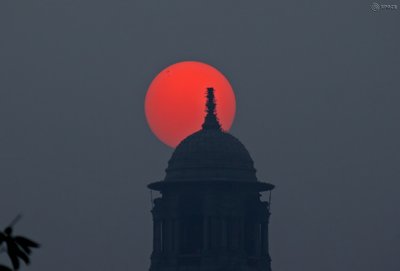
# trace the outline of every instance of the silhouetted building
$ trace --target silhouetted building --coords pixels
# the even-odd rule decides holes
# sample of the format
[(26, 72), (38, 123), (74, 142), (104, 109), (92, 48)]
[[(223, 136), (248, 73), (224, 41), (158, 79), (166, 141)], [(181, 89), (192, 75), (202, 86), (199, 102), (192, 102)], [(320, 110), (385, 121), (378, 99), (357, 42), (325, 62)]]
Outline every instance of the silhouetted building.
[(260, 199), (261, 191), (270, 191), (275, 187), (271, 184), (258, 181), (251, 157), (242, 143), (230, 134), (222, 131), (216, 116), (213, 89), (209, 88), (207, 94), (207, 114), (201, 130), (190, 135), (177, 146), (168, 164), (165, 180), (150, 184), (149, 189), (161, 191), (161, 196), (153, 201), (154, 205), (152, 210), (154, 227), (153, 246), (150, 271), (170, 271), (174, 270), (187, 271), (251, 271), (256, 270), (271, 271), (268, 241), (269, 203)]

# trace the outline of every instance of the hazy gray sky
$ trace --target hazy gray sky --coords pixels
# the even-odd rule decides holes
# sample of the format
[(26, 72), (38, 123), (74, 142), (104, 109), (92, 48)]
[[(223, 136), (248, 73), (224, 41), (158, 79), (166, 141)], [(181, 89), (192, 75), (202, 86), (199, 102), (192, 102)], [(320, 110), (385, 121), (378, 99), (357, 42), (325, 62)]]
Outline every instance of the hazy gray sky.
[[(237, 96), (237, 114), (232, 131), (246, 146), (254, 159), (259, 178), (277, 185), (273, 195), (270, 244), (273, 270), (352, 271), (400, 271), (400, 161), (399, 124), (400, 10), (372, 12), (369, 1), (232, 1), (170, 1), (1, 0), (0, 8), (0, 226), (6, 226), (19, 211), (25, 215), (15, 229), (41, 242), (44, 247), (33, 254), (31, 271), (110, 270), (148, 270), (152, 235), (148, 183), (162, 179), (172, 150), (157, 140), (147, 126), (143, 110), (146, 90), (153, 77), (166, 66), (182, 60), (199, 60), (217, 67), (230, 81)], [(400, 4), (397, 0), (384, 3)], [(6, 260), (4, 253), (0, 261)]]

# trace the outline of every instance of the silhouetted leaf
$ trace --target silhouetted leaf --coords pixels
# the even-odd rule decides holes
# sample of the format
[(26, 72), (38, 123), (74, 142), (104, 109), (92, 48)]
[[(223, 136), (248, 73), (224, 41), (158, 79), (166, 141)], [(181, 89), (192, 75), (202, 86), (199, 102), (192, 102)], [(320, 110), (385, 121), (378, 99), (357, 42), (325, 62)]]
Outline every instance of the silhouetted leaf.
[(8, 267), (4, 266), (5, 265), (0, 265), (0, 271), (14, 271)]
[(38, 248), (40, 245), (37, 243), (27, 238), (20, 236), (16, 236), (15, 238), (14, 236), (14, 240), (18, 243), (17, 244), (22, 246)]

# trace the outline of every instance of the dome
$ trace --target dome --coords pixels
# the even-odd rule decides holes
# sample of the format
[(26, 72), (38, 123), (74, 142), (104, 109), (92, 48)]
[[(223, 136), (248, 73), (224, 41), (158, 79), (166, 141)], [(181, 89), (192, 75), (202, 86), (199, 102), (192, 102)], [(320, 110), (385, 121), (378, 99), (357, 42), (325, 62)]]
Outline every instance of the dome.
[(166, 171), (165, 181), (198, 180), (220, 180), (231, 181), (235, 180), (240, 181), (257, 181), (253, 165), (253, 161), (245, 147), (238, 139), (222, 130), (215, 113), (215, 109), (214, 90), (210, 87), (207, 91), (207, 113), (201, 130), (192, 134), (183, 140), (176, 148), (169, 162)]
[(170, 187), (194, 185), (198, 186), (219, 185), (234, 187), (241, 189), (247, 187), (259, 192), (272, 190), (274, 186), (268, 183), (258, 181), (256, 175), (256, 171), (253, 165), (253, 161), (244, 145), (236, 138), (230, 134), (222, 130), (215, 113), (215, 105), (213, 89), (209, 88), (207, 91), (207, 113), (201, 130), (194, 133), (182, 140), (173, 153), (171, 158), (168, 163), (164, 180), (149, 184), (149, 189), (161, 191)]
[(166, 173), (165, 181), (174, 180), (174, 181), (183, 180), (227, 180), (250, 181), (257, 181), (253, 161), (245, 147), (239, 140), (230, 134), (217, 129), (203, 129), (194, 133), (186, 138), (178, 145), (169, 161)]

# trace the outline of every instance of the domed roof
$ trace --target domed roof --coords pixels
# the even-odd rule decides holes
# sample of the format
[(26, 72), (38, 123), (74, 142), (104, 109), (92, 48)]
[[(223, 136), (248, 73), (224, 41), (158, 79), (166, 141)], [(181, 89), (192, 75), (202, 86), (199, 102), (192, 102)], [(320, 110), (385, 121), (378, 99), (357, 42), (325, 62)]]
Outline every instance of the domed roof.
[(238, 139), (226, 132), (222, 131), (215, 113), (215, 105), (213, 89), (209, 88), (207, 94), (207, 114), (202, 129), (190, 135), (181, 142), (175, 150), (168, 164), (167, 173), (164, 181), (193, 180), (226, 180), (257, 181), (254, 168), (253, 161), (245, 147)]
[(200, 180), (204, 179), (211, 180), (217, 180), (215, 179), (226, 180), (257, 181), (252, 159), (243, 144), (236, 138), (230, 134), (217, 129), (204, 129), (203, 129), (187, 137), (178, 145), (169, 161), (165, 181), (172, 180)]
[(274, 185), (267, 183), (258, 181), (251, 157), (243, 144), (233, 136), (222, 130), (215, 113), (215, 105), (213, 89), (209, 88), (207, 94), (207, 114), (201, 130), (190, 135), (186, 138), (178, 145), (169, 161), (165, 179), (162, 181), (152, 183), (147, 186), (151, 189), (159, 191), (178, 186), (203, 186), (216, 185), (226, 187), (236, 187), (237, 189), (248, 188), (259, 192), (272, 190)]

